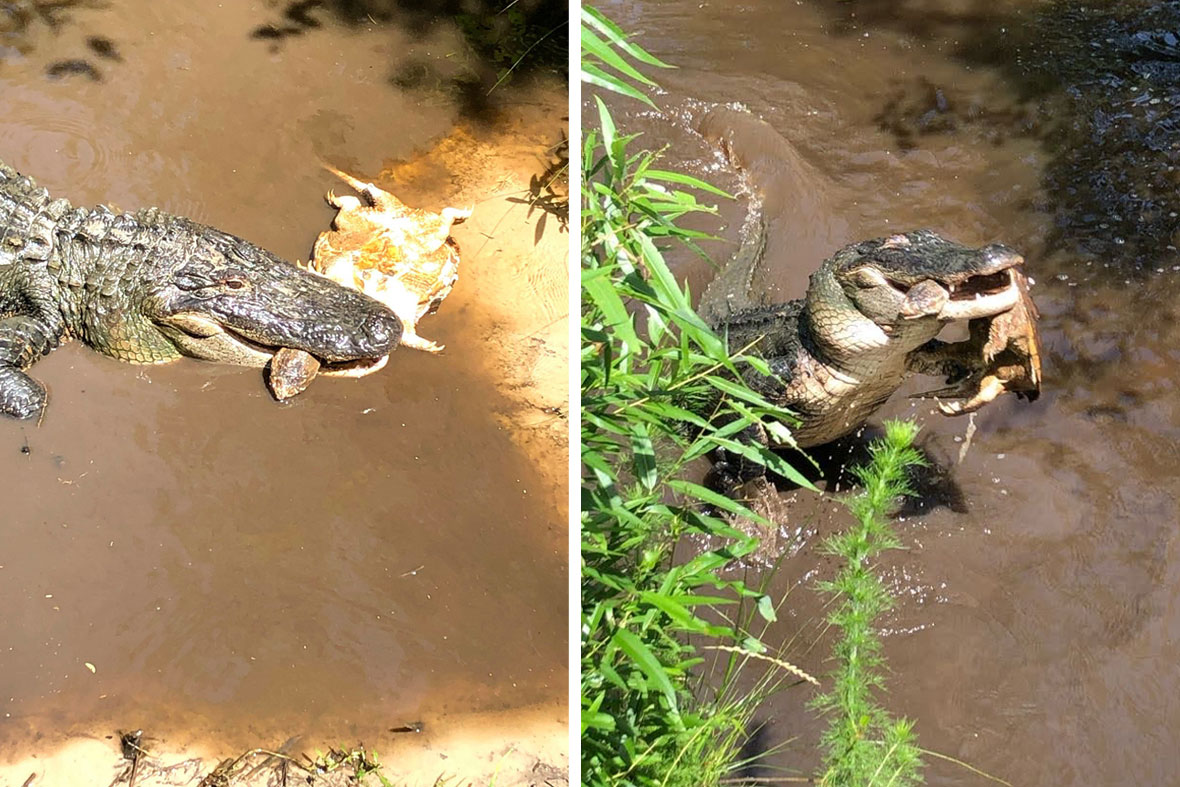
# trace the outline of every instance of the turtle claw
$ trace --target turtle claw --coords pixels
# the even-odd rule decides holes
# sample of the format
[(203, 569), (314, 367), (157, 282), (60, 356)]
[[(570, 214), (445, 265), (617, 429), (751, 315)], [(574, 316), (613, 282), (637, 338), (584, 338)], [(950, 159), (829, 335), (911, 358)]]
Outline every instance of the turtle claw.
[(401, 339), (401, 345), (409, 348), (437, 354), (445, 349), (445, 345), (438, 344), (432, 341), (418, 335), (411, 330), (407, 330), (403, 335)]
[(448, 224), (455, 223), (461, 223), (467, 220), (473, 214), (473, 208), (462, 209), (447, 207), (442, 210), (441, 215)]
[(989, 375), (977, 380), (977, 385), (968, 385), (971, 380), (955, 385), (935, 390), (912, 395), (910, 398), (934, 398), (940, 412), (947, 416), (959, 416), (975, 412), (998, 397), (1008, 389), (1003, 380), (995, 375)]

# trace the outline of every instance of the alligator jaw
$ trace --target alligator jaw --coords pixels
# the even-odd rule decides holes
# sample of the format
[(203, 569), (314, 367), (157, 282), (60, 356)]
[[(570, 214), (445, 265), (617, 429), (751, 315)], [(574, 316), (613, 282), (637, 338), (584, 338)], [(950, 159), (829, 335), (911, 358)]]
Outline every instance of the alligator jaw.
[[(160, 323), (160, 327), (181, 352), (186, 356), (230, 364), (253, 367), (265, 367), (282, 347), (267, 345), (242, 335), (203, 314), (192, 312), (178, 312)], [(372, 357), (362, 357), (340, 360), (325, 358), (310, 350), (306, 350), (320, 362), (323, 374), (330, 376), (363, 376), (384, 367), (388, 354)]]
[(954, 283), (941, 282), (934, 279), (926, 279), (908, 288), (903, 284), (886, 279), (890, 285), (906, 294), (899, 312), (901, 317), (907, 320), (934, 317), (943, 322), (951, 322), (993, 316), (1012, 309), (1020, 300), (1021, 295), (1013, 274), (1018, 268), (1014, 266), (996, 272), (967, 277)]
[(1013, 274), (1016, 268), (1012, 267), (995, 274), (972, 277), (959, 285), (950, 285), (948, 289), (949, 298), (943, 305), (938, 315), (940, 320), (949, 322), (995, 316), (1014, 308), (1021, 299), (1021, 293)]

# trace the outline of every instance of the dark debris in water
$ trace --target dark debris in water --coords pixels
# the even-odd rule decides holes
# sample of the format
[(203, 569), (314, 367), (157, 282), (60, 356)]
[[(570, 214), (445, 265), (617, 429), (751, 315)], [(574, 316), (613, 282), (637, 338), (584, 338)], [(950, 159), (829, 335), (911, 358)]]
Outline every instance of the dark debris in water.
[[(362, 745), (347, 747), (330, 747), (325, 751), (316, 751), (314, 757), (304, 753), (294, 753), (299, 737), (292, 737), (276, 749), (256, 748), (243, 752), (236, 757), (222, 759), (212, 770), (199, 759), (191, 758), (180, 762), (166, 763), (152, 753), (142, 730), (117, 733), (124, 765), (110, 787), (158, 787), (166, 784), (181, 787), (259, 787), (277, 785), (311, 785), (319, 787), (338, 787), (365, 783), (365, 776), (380, 774), (381, 766), (376, 757)], [(416, 722), (405, 727), (420, 731), (421, 724)]]
[(102, 36), (89, 36), (86, 41), (87, 45), (94, 53), (103, 58), (119, 62), (123, 60), (114, 42), (107, 38)]
[(79, 59), (66, 59), (51, 63), (46, 69), (46, 75), (52, 79), (60, 79), (71, 76), (83, 76), (95, 82), (103, 81), (101, 72), (92, 64), (85, 60)]
[(271, 41), (276, 45), (289, 37), (304, 35), (307, 31), (323, 27), (322, 23), (311, 13), (315, 10), (322, 8), (327, 4), (321, 0), (299, 0), (286, 5), (282, 15), (284, 20), (281, 24), (268, 23), (261, 25), (253, 30), (250, 35), (252, 38)]
[(70, 11), (82, 8), (106, 8), (109, 4), (100, 0), (0, 0), (0, 58), (9, 53), (29, 53), (33, 48), (33, 38), (39, 28), (58, 31), (74, 20)]
[(896, 80), (894, 89), (887, 96), (883, 107), (874, 118), (879, 128), (892, 135), (901, 150), (911, 150), (919, 147), (922, 137), (970, 132), (981, 136), (985, 141), (998, 145), (1013, 137), (1038, 137), (1044, 126), (1044, 120), (1035, 107), (1024, 103), (1000, 106), (981, 97), (961, 94), (954, 86), (936, 84), (925, 77)]

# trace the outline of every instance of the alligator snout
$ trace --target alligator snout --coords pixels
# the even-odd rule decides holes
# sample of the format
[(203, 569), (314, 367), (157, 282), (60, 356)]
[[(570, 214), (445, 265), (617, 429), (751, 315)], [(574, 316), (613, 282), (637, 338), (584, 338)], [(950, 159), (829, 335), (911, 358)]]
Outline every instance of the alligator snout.
[(982, 261), (980, 268), (987, 271), (1000, 270), (1023, 265), (1024, 259), (1021, 254), (1001, 244), (990, 244), (979, 250)]
[(369, 316), (361, 327), (361, 341), (365, 346), (365, 355), (384, 355), (391, 351), (400, 340), (402, 329), (400, 321), (391, 311), (390, 313), (376, 313)]
[(336, 363), (367, 359), (377, 359), (388, 355), (399, 343), (403, 329), (402, 323), (395, 313), (384, 305), (358, 292), (353, 291), (321, 278), (316, 284), (324, 288), (317, 300), (314, 319), (299, 319), (282, 326), (274, 335), (264, 337), (254, 334), (251, 338), (273, 348), (286, 347), (305, 351), (328, 363)]

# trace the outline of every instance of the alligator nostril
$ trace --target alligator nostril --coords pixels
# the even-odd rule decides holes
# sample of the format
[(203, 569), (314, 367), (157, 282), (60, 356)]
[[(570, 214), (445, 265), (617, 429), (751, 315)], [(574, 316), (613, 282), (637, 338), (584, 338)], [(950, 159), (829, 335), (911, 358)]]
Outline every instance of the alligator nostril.
[(1000, 244), (992, 244), (984, 248), (983, 252), (987, 260), (994, 265), (1021, 265), (1024, 261), (1022, 255), (1011, 249)]
[(390, 349), (400, 338), (402, 327), (398, 318), (392, 313), (385, 314), (375, 314), (369, 317), (364, 327), (366, 333), (378, 349)]

